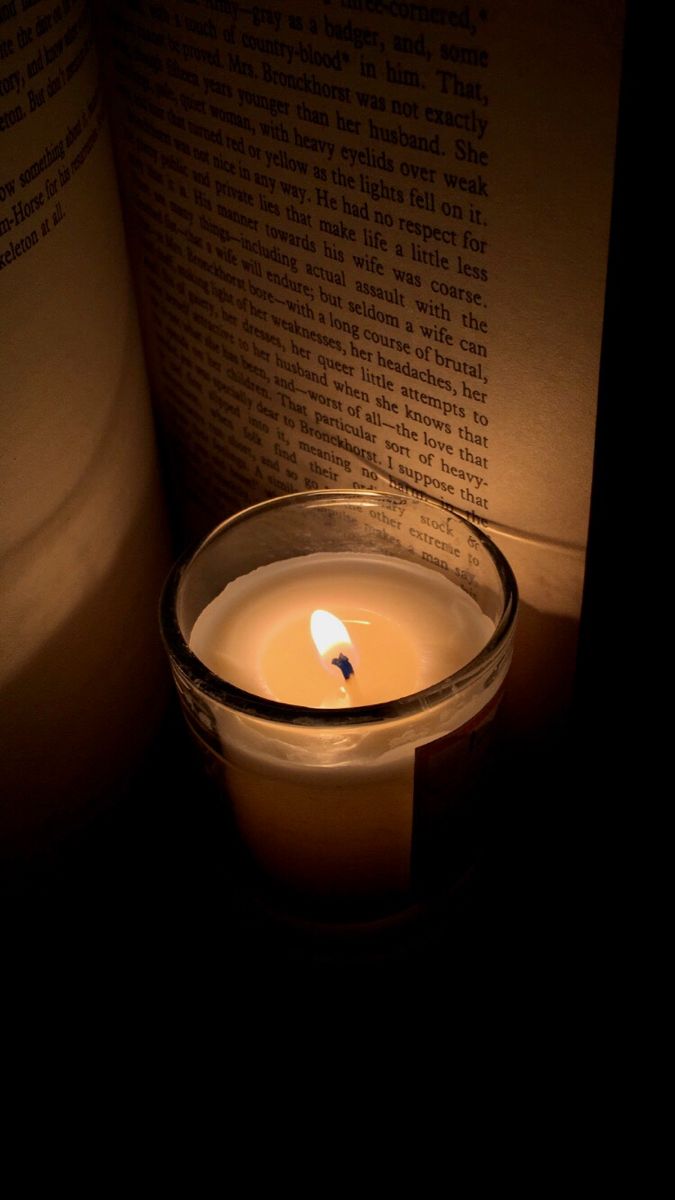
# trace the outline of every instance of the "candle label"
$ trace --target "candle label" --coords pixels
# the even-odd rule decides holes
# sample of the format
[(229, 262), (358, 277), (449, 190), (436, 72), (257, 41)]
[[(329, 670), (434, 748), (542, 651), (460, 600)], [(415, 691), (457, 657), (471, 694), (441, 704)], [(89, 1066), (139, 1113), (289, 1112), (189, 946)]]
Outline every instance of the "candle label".
[(417, 748), (415, 752), (411, 872), (413, 888), (423, 891), (442, 883), (444, 887), (458, 883), (475, 862), (480, 845), (482, 823), (484, 816), (480, 785), (493, 729), (493, 721), (504, 691), (503, 685), (483, 709), (462, 726), (431, 742)]

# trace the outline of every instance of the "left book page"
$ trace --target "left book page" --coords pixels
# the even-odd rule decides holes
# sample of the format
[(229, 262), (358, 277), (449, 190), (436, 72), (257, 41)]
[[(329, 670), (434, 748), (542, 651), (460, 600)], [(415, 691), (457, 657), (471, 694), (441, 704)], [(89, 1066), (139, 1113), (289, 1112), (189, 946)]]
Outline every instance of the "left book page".
[(166, 696), (155, 609), (167, 558), (152, 425), (133, 295), (128, 272), (112, 156), (101, 101), (97, 62), (87, 6), (79, 0), (2, 0), (0, 7), (0, 541), (0, 842), (9, 848), (44, 837), (118, 784), (152, 733)]

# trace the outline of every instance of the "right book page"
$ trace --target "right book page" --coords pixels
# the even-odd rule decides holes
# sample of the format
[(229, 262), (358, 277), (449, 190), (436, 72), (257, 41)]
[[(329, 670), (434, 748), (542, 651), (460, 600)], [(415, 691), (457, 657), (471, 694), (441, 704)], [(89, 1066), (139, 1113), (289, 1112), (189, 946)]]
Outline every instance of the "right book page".
[[(455, 6), (364, 0), (243, 8), (223, 0), (173, 1), (169, 4), (118, 4), (110, 31), (110, 69), (115, 84), (117, 141), (152, 380), (164, 421), (185, 525), (196, 534), (250, 501), (287, 490), (379, 486), (387, 475), (461, 511), (492, 534), (510, 558), (521, 588), (522, 611), (512, 690), (514, 720), (528, 727), (547, 726), (569, 699), (584, 574), (624, 9), (618, 0), (504, 0)], [(443, 559), (443, 536), (430, 531), (428, 560)]]
[(490, 5), (494, 108), (490, 142), (491, 222), (489, 313), (490, 384), (488, 389), (494, 465), (487, 514), (491, 534), (511, 560), (521, 589), (521, 628), (511, 690), (515, 723), (544, 729), (567, 706), (574, 674), (576, 633), (582, 595), (593, 464), (596, 411), (620, 73), (622, 6), (610, 3), (520, 3)]

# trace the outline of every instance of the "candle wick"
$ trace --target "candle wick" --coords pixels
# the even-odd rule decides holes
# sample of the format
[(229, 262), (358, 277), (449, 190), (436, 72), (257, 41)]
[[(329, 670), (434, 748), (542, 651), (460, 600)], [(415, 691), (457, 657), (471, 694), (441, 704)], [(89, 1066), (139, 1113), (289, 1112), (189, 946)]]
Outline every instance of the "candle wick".
[(331, 660), (331, 664), (337, 666), (342, 673), (345, 680), (348, 680), (354, 673), (354, 669), (350, 661), (344, 653), (340, 651), (339, 655)]

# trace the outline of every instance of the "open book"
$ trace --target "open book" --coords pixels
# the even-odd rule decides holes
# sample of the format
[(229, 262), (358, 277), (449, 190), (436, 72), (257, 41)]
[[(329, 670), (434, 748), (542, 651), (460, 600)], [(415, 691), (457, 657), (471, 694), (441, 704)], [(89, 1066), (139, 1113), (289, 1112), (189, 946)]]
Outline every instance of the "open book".
[[(131, 761), (151, 732), (167, 696), (156, 625), (156, 599), (168, 561), (167, 504), (182, 538), (195, 537), (240, 507), (283, 491), (408, 483), (485, 527), (509, 557), (520, 583), (522, 610), (511, 688), (513, 731), (545, 729), (565, 707), (571, 687), (588, 523), (623, 16), (619, 0), (500, 0), (452, 5), (351, 0), (247, 6), (225, 0), (115, 0), (104, 7), (96, 32), (81, 0), (0, 0), (0, 300), (2, 316), (2, 533), (0, 571), (3, 832), (18, 836), (77, 806)], [(168, 498), (159, 488), (151, 395), (168, 468)], [(429, 530), (428, 562), (443, 558), (442, 540)]]

